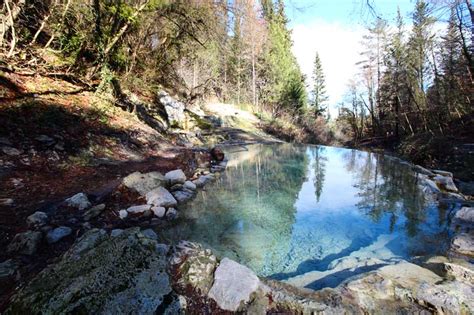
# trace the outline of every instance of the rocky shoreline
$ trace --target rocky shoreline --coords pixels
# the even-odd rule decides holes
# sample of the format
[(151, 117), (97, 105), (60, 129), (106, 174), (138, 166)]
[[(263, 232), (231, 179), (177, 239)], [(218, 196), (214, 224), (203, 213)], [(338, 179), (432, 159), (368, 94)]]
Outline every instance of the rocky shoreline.
[[(474, 207), (463, 207), (453, 215), (450, 227), (452, 235), (451, 247), (445, 257), (431, 257), (415, 262), (401, 261), (349, 279), (333, 289), (328, 288), (316, 291), (299, 288), (281, 282), (260, 278), (251, 270), (227, 258), (220, 260), (211, 251), (198, 244), (184, 241), (178, 244), (166, 244), (155, 231), (179, 216), (180, 206), (193, 198), (196, 191), (215, 179), (225, 170), (226, 164), (222, 151), (217, 148), (207, 152), (196, 153), (196, 170), (187, 176), (180, 168), (163, 174), (155, 171), (145, 173), (135, 172), (123, 178), (120, 185), (105, 198), (91, 201), (85, 193), (79, 193), (65, 200), (52, 215), (41, 211), (33, 214), (27, 218), (28, 230), (17, 234), (7, 248), (11, 258), (0, 263), (0, 280), (11, 292), (0, 292), (12, 298), (4, 304), (6, 314), (41, 313), (49, 314), (70, 313), (208, 314), (245, 313), (253, 314), (370, 313), (426, 312), (445, 314), (471, 314), (474, 310), (473, 266), (474, 248)], [(450, 173), (430, 170), (414, 166), (427, 197), (436, 200), (453, 200), (467, 204), (466, 198), (458, 192)], [(63, 251), (32, 279), (22, 275), (31, 271), (29, 261), (43, 247)]]

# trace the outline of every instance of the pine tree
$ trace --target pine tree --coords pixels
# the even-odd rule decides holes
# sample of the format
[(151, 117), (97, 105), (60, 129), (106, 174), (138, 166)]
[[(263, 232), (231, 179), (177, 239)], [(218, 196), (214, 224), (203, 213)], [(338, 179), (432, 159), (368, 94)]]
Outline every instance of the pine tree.
[(313, 74), (312, 78), (314, 83), (312, 93), (312, 101), (311, 105), (312, 105), (315, 116), (319, 116), (323, 114), (326, 110), (325, 103), (327, 102), (328, 98), (326, 91), (325, 77), (324, 74), (320, 58), (318, 53), (316, 52), (314, 63)]

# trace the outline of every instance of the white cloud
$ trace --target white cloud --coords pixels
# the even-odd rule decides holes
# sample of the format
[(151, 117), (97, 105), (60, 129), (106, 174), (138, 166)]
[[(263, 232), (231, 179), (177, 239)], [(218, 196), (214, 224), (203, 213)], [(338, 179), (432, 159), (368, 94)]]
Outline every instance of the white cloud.
[(323, 20), (315, 20), (309, 24), (299, 24), (294, 26), (292, 36), (294, 44), (293, 51), (303, 72), (307, 77), (307, 83), (311, 89), (312, 83), (311, 75), (312, 77), (313, 64), (316, 51), (319, 53), (326, 78), (326, 88), (328, 93), (330, 106), (332, 116), (335, 112), (335, 106), (341, 101), (347, 85), (348, 81), (356, 75), (357, 69), (356, 62), (360, 61), (361, 41), (364, 31), (362, 27), (345, 25), (335, 22), (327, 22)]

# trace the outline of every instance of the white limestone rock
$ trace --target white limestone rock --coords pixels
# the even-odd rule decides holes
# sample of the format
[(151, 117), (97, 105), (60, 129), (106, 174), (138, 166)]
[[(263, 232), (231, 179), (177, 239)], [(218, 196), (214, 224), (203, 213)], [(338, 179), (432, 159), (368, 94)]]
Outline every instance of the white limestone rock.
[(176, 184), (184, 184), (186, 180), (186, 176), (182, 170), (181, 169), (177, 169), (169, 172), (165, 174), (165, 178), (170, 186), (172, 186)]
[(248, 268), (234, 261), (227, 258), (224, 258), (216, 270), (214, 276), (214, 282), (208, 294), (209, 297), (216, 301), (219, 307), (225, 310), (236, 312), (242, 304), (249, 302), (251, 294), (258, 290), (260, 282), (257, 276)]
[(83, 193), (79, 193), (75, 195), (65, 200), (65, 201), (68, 206), (76, 208), (80, 210), (83, 210), (90, 207), (91, 203), (88, 199), (87, 195)]
[(143, 213), (151, 209), (151, 205), (147, 204), (146, 205), (142, 205), (132, 206), (128, 208), (127, 207), (127, 212), (131, 214), (134, 214)]
[(134, 172), (126, 177), (122, 181), (123, 185), (132, 190), (138, 192), (142, 196), (144, 196), (150, 191), (165, 184), (166, 181), (164, 176), (158, 172), (151, 172), (143, 174), (139, 172)]
[(170, 192), (166, 189), (162, 187), (159, 187), (147, 193), (146, 196), (147, 204), (156, 206), (161, 207), (173, 207), (177, 206), (177, 202), (176, 200)]

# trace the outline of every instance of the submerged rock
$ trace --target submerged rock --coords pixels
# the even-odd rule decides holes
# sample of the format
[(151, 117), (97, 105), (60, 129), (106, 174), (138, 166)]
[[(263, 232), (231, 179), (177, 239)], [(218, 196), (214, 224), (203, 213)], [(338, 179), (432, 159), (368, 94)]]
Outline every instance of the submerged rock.
[[(105, 234), (99, 238), (95, 237), (102, 234), (97, 230), (86, 235), (71, 248), (56, 265), (49, 266), (34, 278), (28, 285), (24, 287), (13, 297), (6, 314), (57, 314), (61, 313), (104, 314), (155, 314), (167, 296), (172, 299), (167, 304), (173, 301), (168, 273), (165, 272), (167, 262), (165, 248), (153, 240), (140, 233), (138, 229), (130, 229), (113, 238)], [(91, 248), (91, 237), (96, 240)], [(163, 305), (161, 309), (165, 312), (167, 305)]]
[(122, 182), (124, 186), (134, 191), (138, 192), (141, 196), (145, 196), (148, 192), (158, 187), (165, 185), (166, 181), (165, 177), (161, 173), (157, 172), (151, 172), (143, 174), (139, 172), (134, 172), (124, 178)]
[(28, 232), (20, 233), (15, 235), (12, 241), (7, 248), (7, 253), (16, 253), (28, 255), (32, 255), (36, 252), (39, 245), (42, 239), (42, 233), (38, 231), (26, 231)]
[(260, 282), (257, 276), (250, 269), (227, 258), (224, 258), (220, 263), (216, 270), (214, 277), (214, 282), (208, 294), (208, 296), (216, 301), (220, 308), (231, 311), (236, 311), (244, 304), (250, 301), (251, 296), (259, 287)]
[(76, 208), (80, 210), (83, 210), (91, 206), (91, 204), (86, 194), (82, 193), (79, 193), (75, 195), (65, 200), (65, 201), (68, 206)]
[(166, 213), (166, 218), (169, 219), (175, 219), (178, 215), (178, 213), (176, 209), (174, 208), (169, 208)]
[(174, 197), (180, 204), (185, 203), (190, 200), (194, 197), (194, 192), (186, 190), (177, 190), (179, 191), (174, 191), (172, 194)]

